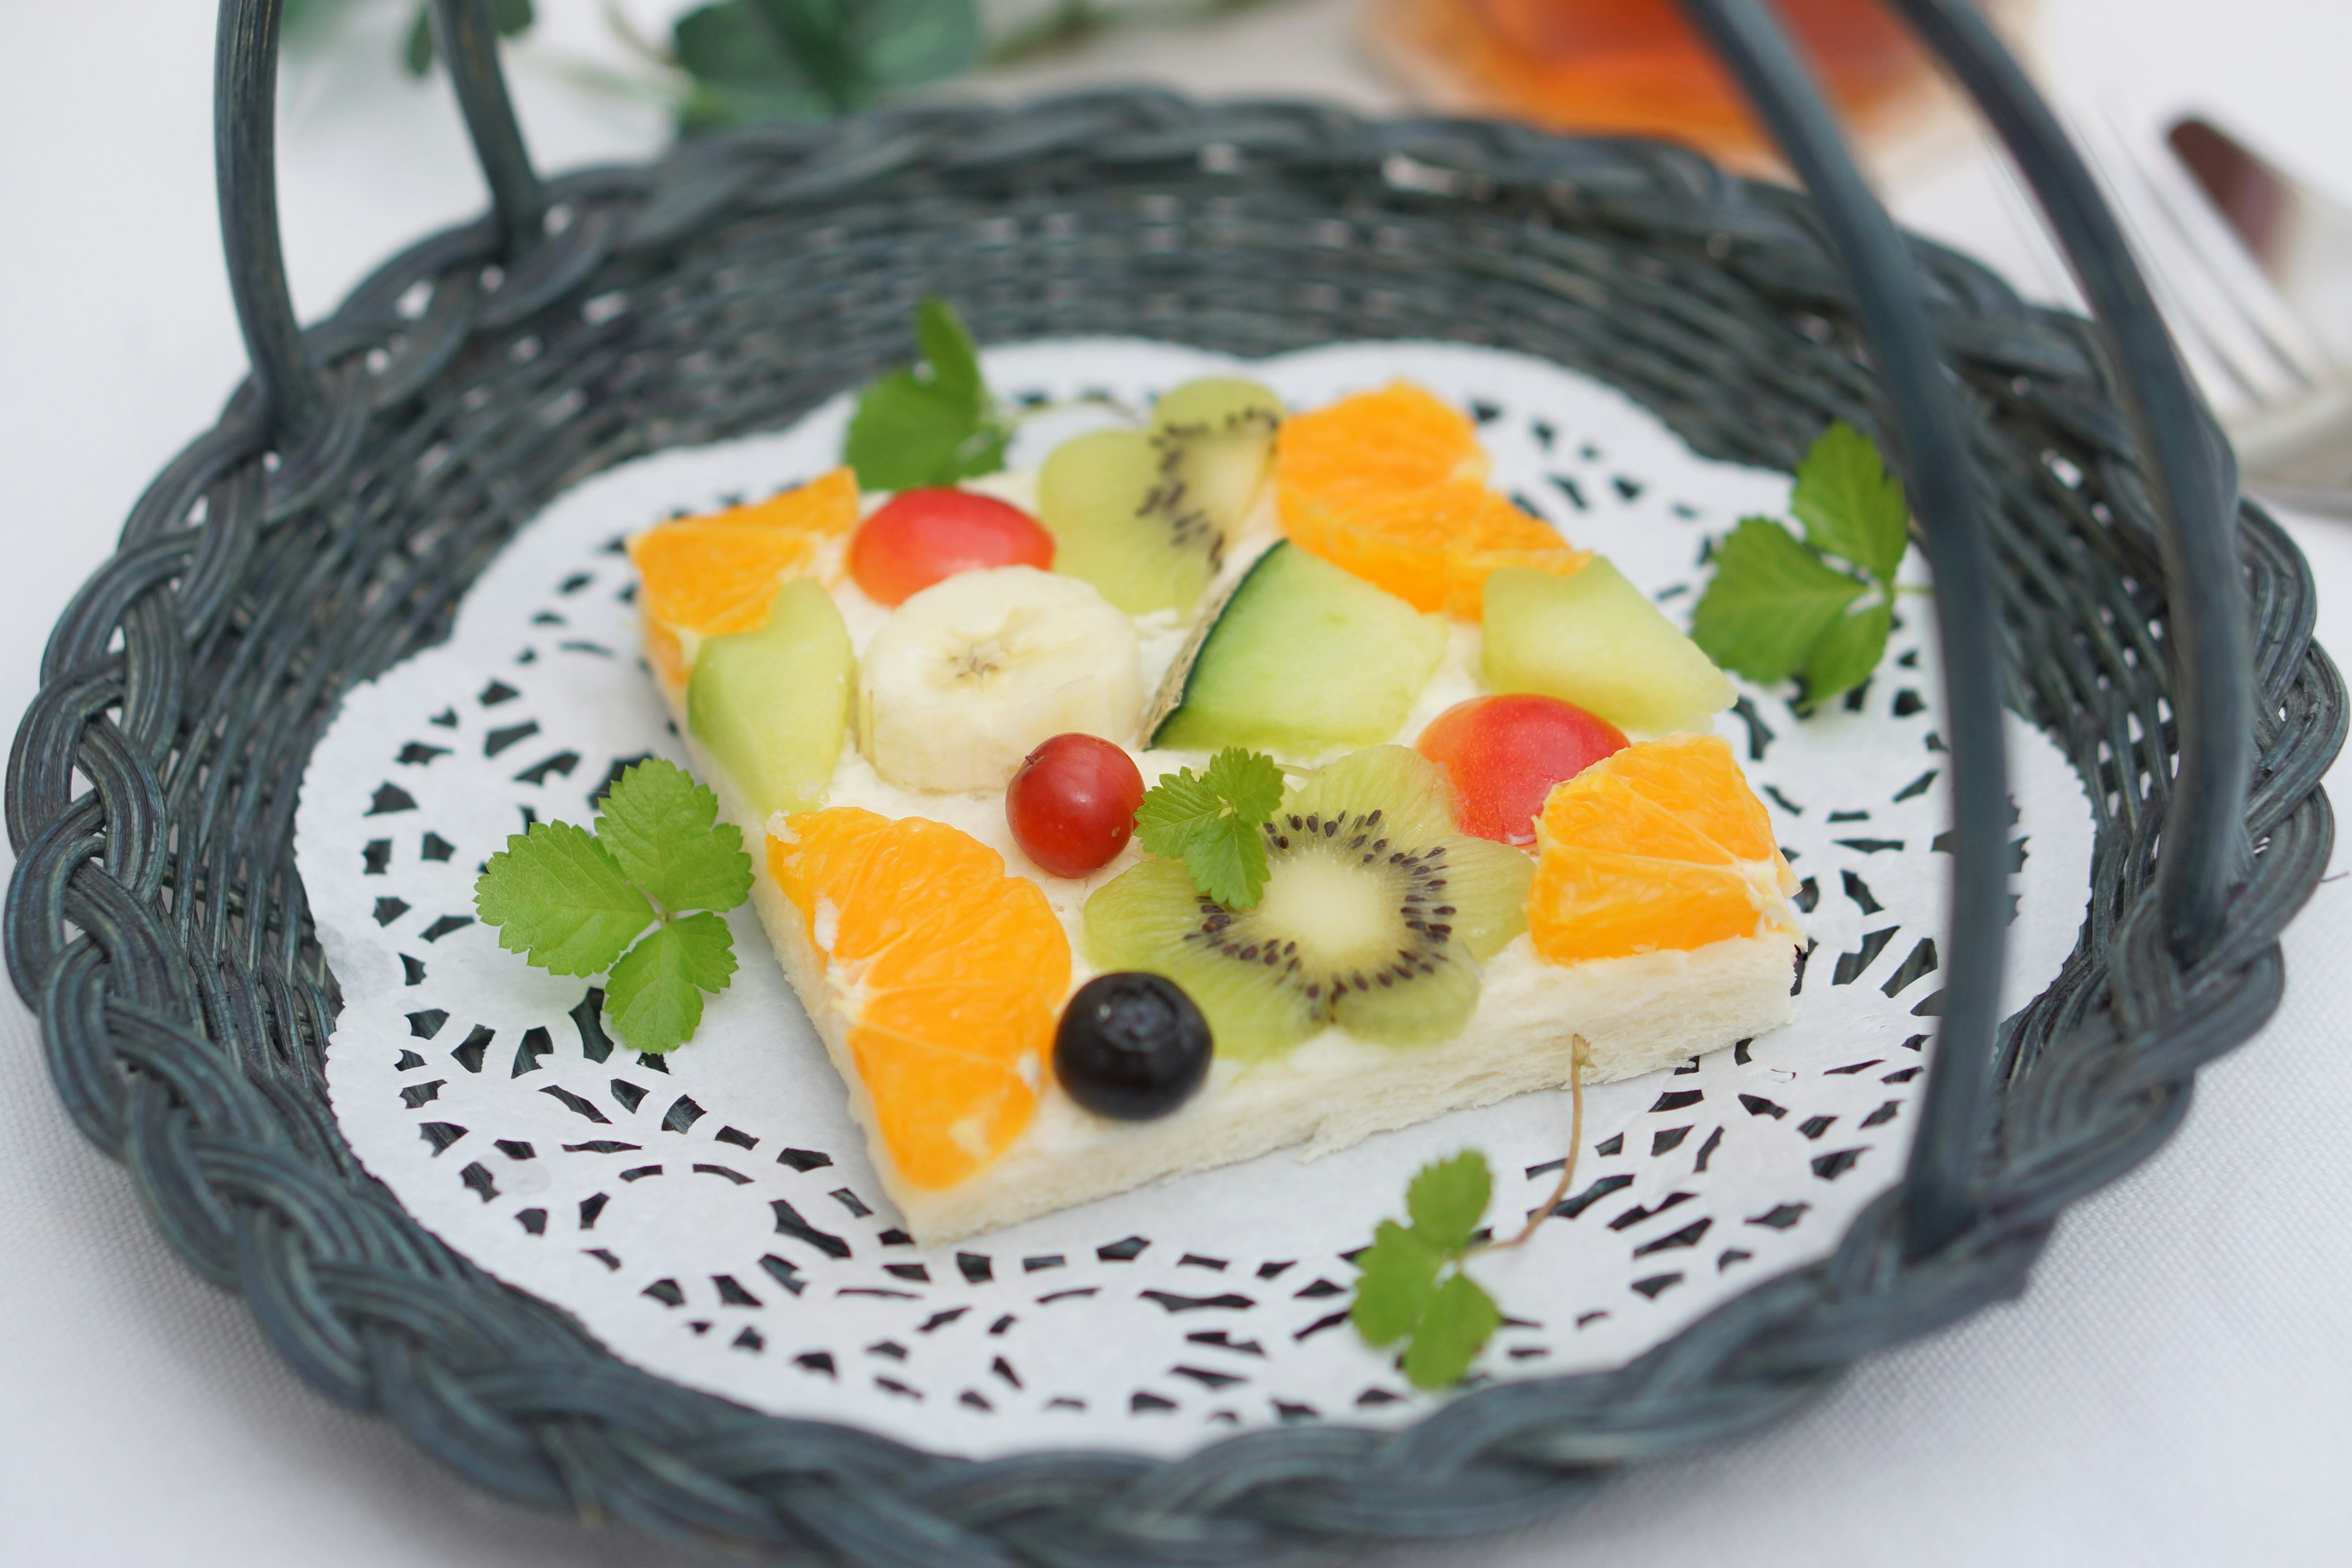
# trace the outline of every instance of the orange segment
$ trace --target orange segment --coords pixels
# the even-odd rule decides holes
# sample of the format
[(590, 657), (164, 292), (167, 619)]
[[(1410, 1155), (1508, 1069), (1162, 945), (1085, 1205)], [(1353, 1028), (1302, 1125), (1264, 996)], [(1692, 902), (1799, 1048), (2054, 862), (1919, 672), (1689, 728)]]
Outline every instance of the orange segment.
[(644, 623), (644, 640), (649, 661), (666, 687), (675, 689), (684, 688), (689, 672), (681, 640), (677, 632), (659, 621), (648, 618)]
[(1303, 491), (1332, 499), (1358, 495), (1377, 498), (1425, 489), (1454, 480), (1484, 481), (1488, 463), (1471, 420), (1419, 386), (1398, 381), (1380, 392), (1358, 395), (1283, 422), (1277, 440), (1277, 474)]
[(1443, 610), (1465, 619), (1478, 620), (1485, 577), (1500, 564), (1520, 564), (1567, 574), (1591, 558), (1486, 485), (1487, 459), (1470, 420), (1420, 387), (1399, 382), (1378, 393), (1360, 395), (1285, 422), (1277, 439), (1275, 476), (1281, 524), (1292, 541), (1425, 611)]
[(890, 819), (852, 807), (793, 816), (768, 844), (770, 868), (827, 959), (827, 989), (849, 1018), (848, 1049), (873, 1104), (882, 1141), (905, 1180), (931, 1190), (965, 1180), (998, 1157), (1028, 1125), (1045, 1077), (1057, 1016), (1070, 984), (1071, 957), (1065, 931), (1035, 883), (1006, 873), (1000, 855), (957, 829), (922, 818)]
[(1489, 491), (1472, 528), (1448, 542), (1444, 561), (1445, 595), (1443, 608), (1455, 618), (1475, 622), (1483, 617), (1483, 587), (1490, 573), (1502, 566), (1522, 566), (1566, 577), (1581, 568), (1593, 553), (1570, 545), (1557, 531), (1496, 492)]
[[(848, 469), (839, 469), (804, 486), (761, 501), (704, 516), (671, 520), (635, 537), (627, 547), (642, 578), (642, 606), (649, 625), (710, 637), (753, 629), (762, 624), (780, 584), (786, 576), (814, 568), (820, 541), (846, 534), (857, 521), (858, 490)], [(667, 650), (652, 645), (648, 644), (657, 665)]]
[(760, 501), (735, 506), (694, 521), (755, 525), (829, 537), (846, 536), (859, 519), (860, 492), (852, 469), (842, 467), (800, 487), (782, 492)]
[(1530, 937), (1542, 958), (1562, 963), (1664, 950), (1690, 950), (1791, 922), (1780, 896), (1786, 871), (1774, 841), (1769, 814), (1749, 787), (1725, 742), (1716, 737), (1683, 734), (1627, 747), (1553, 789), (1538, 821), (1538, 859), (1528, 904)]
[(628, 550), (643, 578), (644, 612), (653, 621), (708, 637), (754, 629), (761, 624), (785, 574), (813, 565), (817, 543), (812, 535), (701, 519), (668, 522), (631, 541)]
[(1756, 936), (1764, 900), (1756, 887), (1737, 868), (1706, 867), (1561, 845), (1543, 851), (1529, 897), (1530, 928), (1538, 954), (1549, 962), (1563, 963), (1667, 949), (1691, 950), (1728, 938)]
[(1632, 747), (1607, 759), (1612, 775), (1630, 789), (1691, 823), (1739, 860), (1769, 860), (1779, 853), (1768, 810), (1747, 782), (1726, 741), (1717, 736), (1684, 733)]

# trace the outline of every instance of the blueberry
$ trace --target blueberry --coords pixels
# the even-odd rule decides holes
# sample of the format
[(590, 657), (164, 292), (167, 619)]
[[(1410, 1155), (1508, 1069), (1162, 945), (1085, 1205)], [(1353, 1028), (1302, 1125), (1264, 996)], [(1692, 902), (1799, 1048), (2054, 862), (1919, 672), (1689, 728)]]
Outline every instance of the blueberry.
[(1056, 1077), (1076, 1101), (1099, 1115), (1127, 1121), (1150, 1120), (1172, 1111), (1202, 1087), (1213, 1055), (1211, 1032), (1199, 1008), (1181, 987), (1164, 977), (1141, 972), (1100, 974), (1081, 987), (1067, 1005), (1057, 1027), (1054, 1056)]

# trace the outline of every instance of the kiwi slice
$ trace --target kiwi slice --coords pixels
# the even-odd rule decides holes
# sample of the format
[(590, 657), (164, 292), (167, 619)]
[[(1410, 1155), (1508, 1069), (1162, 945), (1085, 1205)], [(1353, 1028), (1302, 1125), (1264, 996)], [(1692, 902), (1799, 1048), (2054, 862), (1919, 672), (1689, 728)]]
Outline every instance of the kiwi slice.
[(1150, 431), (1098, 431), (1066, 441), (1049, 455), (1039, 476), (1039, 518), (1056, 539), (1055, 570), (1087, 581), (1128, 615), (1191, 608), (1217, 573), (1228, 542), (1248, 515), (1269, 467), (1281, 404), (1267, 390), (1247, 382), (1207, 379), (1181, 385), (1161, 398)]
[(1274, 438), (1284, 413), (1281, 403), (1269, 390), (1250, 381), (1209, 377), (1184, 384), (1160, 397), (1153, 412), (1153, 437), (1172, 502), (1206, 517), (1229, 541), (1241, 531), (1274, 459)]
[(1183, 863), (1150, 857), (1094, 892), (1083, 913), (1087, 957), (1101, 970), (1158, 973), (1183, 986), (1209, 1021), (1217, 1054), (1244, 1061), (1272, 1059), (1333, 1023), (1360, 1038), (1401, 1047), (1434, 1042), (1458, 1032), (1477, 1004), (1478, 965), (1523, 931), (1533, 864), (1526, 853), (1456, 832), (1448, 789), (1434, 764), (1406, 748), (1385, 744), (1345, 755), (1287, 793), (1274, 820), (1264, 826), (1270, 877), (1255, 908), (1232, 910), (1197, 890)]

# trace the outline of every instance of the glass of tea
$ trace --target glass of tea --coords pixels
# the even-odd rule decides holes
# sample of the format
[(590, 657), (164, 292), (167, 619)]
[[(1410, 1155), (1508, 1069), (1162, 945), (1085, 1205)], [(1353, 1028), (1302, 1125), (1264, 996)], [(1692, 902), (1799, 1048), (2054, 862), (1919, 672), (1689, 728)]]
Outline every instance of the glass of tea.
[[(1444, 107), (1528, 121), (1554, 130), (1658, 136), (1695, 143), (1727, 162), (1753, 167), (1771, 161), (1769, 138), (1752, 119), (1733, 80), (1684, 16), (1676, 0), (1377, 0), (1371, 18), (1372, 38), (1388, 64), (1425, 99)], [(1942, 95), (1927, 59), (1878, 0), (1776, 0), (1775, 7), (1850, 125), (1867, 138), (1894, 132)]]

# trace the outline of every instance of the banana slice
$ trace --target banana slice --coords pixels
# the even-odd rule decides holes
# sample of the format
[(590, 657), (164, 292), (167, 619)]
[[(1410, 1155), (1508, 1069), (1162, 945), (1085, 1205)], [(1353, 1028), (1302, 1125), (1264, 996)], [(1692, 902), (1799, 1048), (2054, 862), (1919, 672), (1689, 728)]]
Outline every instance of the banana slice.
[(1132, 739), (1143, 701), (1139, 646), (1131, 623), (1087, 583), (1022, 565), (958, 574), (908, 597), (874, 637), (861, 667), (858, 713), (859, 746), (884, 779), (903, 787), (940, 791), (1002, 789), (1035, 745), (1055, 734), (1077, 731), (1125, 744)]

